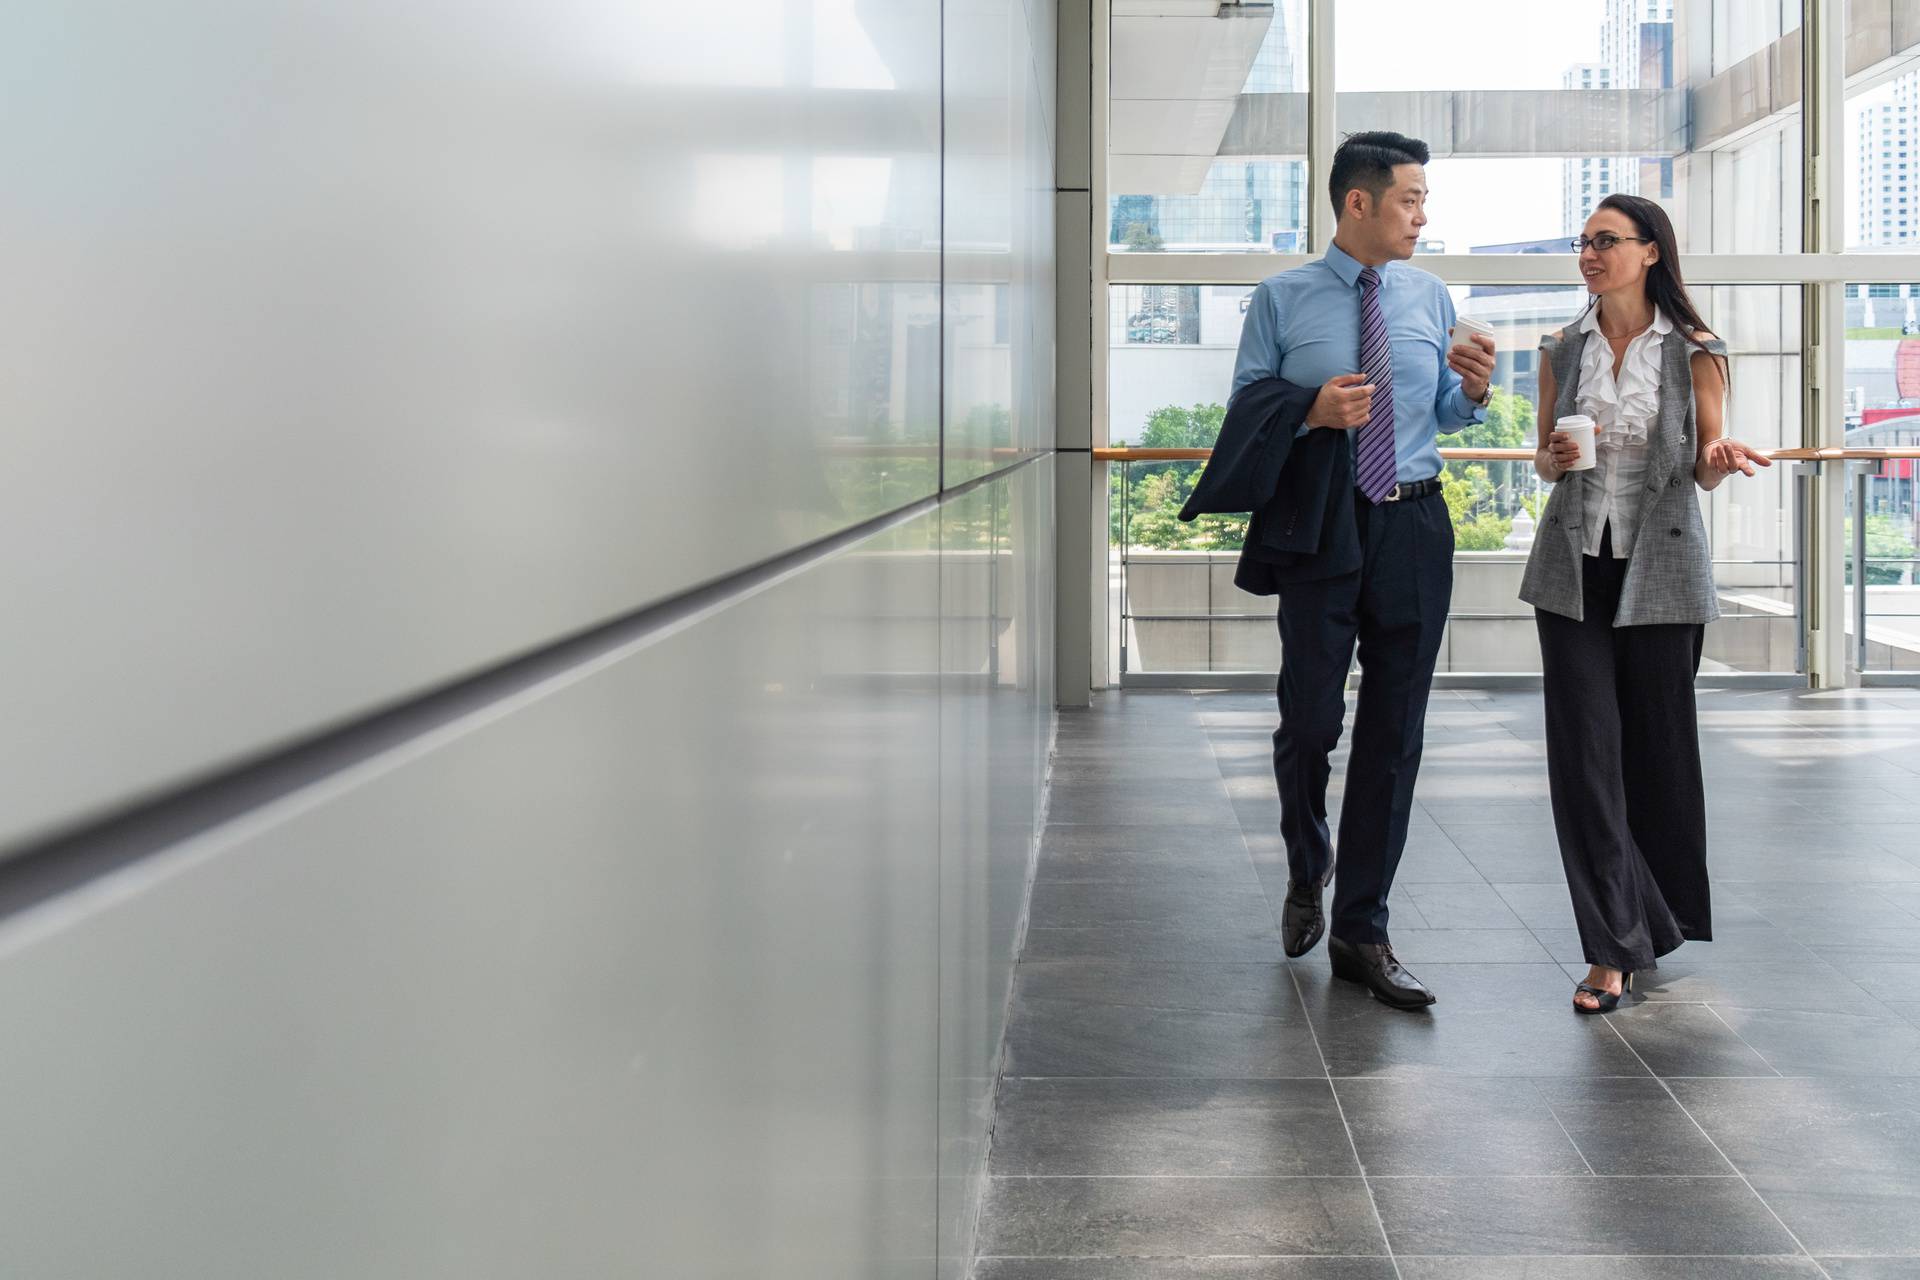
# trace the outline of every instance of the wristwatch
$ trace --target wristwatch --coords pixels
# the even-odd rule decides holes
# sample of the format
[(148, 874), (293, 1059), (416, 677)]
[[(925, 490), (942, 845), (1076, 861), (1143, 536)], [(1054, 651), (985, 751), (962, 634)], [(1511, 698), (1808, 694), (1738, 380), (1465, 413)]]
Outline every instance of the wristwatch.
[(1480, 407), (1485, 408), (1490, 406), (1491, 394), (1494, 387), (1490, 379), (1486, 388), (1481, 397), (1476, 400), (1470, 400), (1470, 402)]

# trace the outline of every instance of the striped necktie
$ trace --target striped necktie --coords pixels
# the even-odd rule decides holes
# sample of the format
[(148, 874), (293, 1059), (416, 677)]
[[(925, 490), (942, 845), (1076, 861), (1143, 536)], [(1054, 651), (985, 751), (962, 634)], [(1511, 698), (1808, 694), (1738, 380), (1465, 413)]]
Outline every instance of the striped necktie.
[(1361, 296), (1361, 371), (1372, 388), (1371, 416), (1359, 431), (1356, 447), (1356, 482), (1365, 497), (1376, 504), (1392, 492), (1397, 482), (1397, 457), (1395, 443), (1391, 346), (1379, 298), (1379, 274), (1369, 266), (1360, 272)]

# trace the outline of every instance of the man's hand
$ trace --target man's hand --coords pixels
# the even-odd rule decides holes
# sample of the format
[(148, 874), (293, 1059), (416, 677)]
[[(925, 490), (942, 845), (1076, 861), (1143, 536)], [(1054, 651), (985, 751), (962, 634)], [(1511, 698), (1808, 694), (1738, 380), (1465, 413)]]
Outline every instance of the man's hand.
[(1364, 374), (1338, 375), (1324, 384), (1308, 411), (1305, 421), (1307, 426), (1346, 430), (1363, 427), (1370, 418), (1373, 387), (1365, 381)]
[(1462, 377), (1462, 391), (1470, 401), (1479, 402), (1486, 398), (1490, 381), (1495, 369), (1495, 345), (1492, 339), (1484, 335), (1470, 334), (1471, 348), (1455, 345), (1449, 349), (1447, 360), (1449, 367)]

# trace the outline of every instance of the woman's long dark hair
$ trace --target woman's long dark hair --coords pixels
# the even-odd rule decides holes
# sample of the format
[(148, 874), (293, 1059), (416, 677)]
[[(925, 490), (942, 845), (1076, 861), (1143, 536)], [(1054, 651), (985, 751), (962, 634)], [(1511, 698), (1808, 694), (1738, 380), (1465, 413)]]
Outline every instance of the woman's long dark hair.
[[(1620, 212), (1633, 223), (1638, 234), (1651, 240), (1658, 250), (1658, 258), (1647, 270), (1645, 285), (1648, 298), (1675, 323), (1689, 342), (1704, 351), (1708, 350), (1695, 333), (1709, 331), (1685, 288), (1679, 269), (1677, 240), (1669, 217), (1659, 204), (1647, 198), (1626, 194), (1610, 194), (1598, 203), (1595, 210), (1610, 209)], [(1708, 352), (1721, 367), (1722, 375), (1731, 382), (1726, 357)], [(1598, 305), (1597, 295), (1592, 305)]]

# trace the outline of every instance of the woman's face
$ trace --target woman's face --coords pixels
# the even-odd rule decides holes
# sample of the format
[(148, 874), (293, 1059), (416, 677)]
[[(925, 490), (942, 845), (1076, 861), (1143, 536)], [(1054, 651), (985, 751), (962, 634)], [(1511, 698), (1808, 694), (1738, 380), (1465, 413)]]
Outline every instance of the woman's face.
[(1609, 208), (1596, 211), (1587, 221), (1583, 233), (1589, 242), (1606, 237), (1618, 238), (1611, 248), (1603, 249), (1590, 242), (1579, 254), (1580, 269), (1590, 293), (1599, 294), (1642, 285), (1648, 269), (1659, 256), (1656, 245), (1641, 240), (1641, 234), (1631, 219), (1619, 210)]

